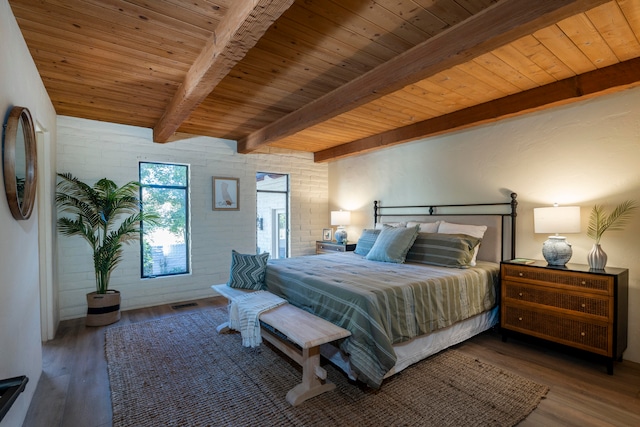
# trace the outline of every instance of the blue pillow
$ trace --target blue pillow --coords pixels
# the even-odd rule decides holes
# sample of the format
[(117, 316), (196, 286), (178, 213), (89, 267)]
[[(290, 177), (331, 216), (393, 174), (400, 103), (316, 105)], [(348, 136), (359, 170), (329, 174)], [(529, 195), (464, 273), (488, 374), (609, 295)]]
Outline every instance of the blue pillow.
[(367, 255), (365, 259), (377, 261), (396, 263), (404, 263), (407, 252), (413, 244), (418, 234), (419, 226), (403, 228), (399, 227), (385, 227), (380, 233), (373, 246)]
[(354, 253), (364, 256), (368, 254), (377, 239), (378, 235), (380, 234), (381, 230), (377, 229), (365, 229), (362, 234), (357, 243)]
[(264, 253), (259, 255), (241, 254), (232, 249), (232, 259), (229, 280), (227, 284), (229, 287), (246, 289), (259, 290), (263, 288), (267, 264), (269, 257), (269, 253)]

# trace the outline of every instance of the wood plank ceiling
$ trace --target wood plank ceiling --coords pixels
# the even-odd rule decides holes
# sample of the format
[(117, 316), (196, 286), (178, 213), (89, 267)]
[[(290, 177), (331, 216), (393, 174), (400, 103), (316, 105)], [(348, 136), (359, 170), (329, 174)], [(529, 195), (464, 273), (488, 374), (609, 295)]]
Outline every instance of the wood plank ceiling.
[(197, 0), (8, 0), (58, 114), (152, 128), (156, 142), (172, 141), (185, 133), (238, 140), (238, 152), (247, 153), (269, 146), (314, 152), (316, 161), (328, 161), (388, 146), (636, 86), (640, 83), (640, 0)]

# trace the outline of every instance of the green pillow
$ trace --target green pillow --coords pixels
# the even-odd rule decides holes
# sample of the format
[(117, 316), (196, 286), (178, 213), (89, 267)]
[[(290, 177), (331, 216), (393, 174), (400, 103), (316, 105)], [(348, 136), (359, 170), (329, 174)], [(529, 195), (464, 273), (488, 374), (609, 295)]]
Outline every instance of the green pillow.
[(403, 263), (407, 253), (417, 236), (419, 227), (417, 226), (404, 228), (400, 227), (384, 227), (366, 257), (369, 260), (396, 263)]
[(264, 253), (259, 255), (241, 254), (232, 249), (232, 259), (230, 273), (230, 277), (227, 285), (233, 288), (237, 288), (259, 290), (263, 288), (267, 264), (269, 257), (269, 253)]
[(482, 239), (463, 234), (419, 233), (413, 245), (407, 254), (406, 259), (409, 262), (428, 264), (449, 267), (465, 268), (469, 267), (473, 258), (476, 246), (481, 242)]

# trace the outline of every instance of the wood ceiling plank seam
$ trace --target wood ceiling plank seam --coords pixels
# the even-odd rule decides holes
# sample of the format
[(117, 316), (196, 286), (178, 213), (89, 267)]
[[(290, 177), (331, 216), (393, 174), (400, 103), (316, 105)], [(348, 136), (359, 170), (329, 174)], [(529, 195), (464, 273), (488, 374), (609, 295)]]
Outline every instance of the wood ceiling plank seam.
[[(238, 151), (242, 153), (248, 152), (260, 146), (284, 137), (387, 94), (427, 76), (452, 67), (526, 35), (559, 20), (601, 4), (607, 0), (542, 0), (532, 3), (522, 0), (503, 0), (497, 4), (470, 18), (455, 27), (455, 31), (446, 31), (385, 63), (370, 72), (275, 122), (263, 129), (238, 142)], [(438, 56), (428, 55), (427, 52), (438, 52)]]
[(133, 56), (140, 55), (140, 51), (147, 53), (160, 61), (192, 62), (196, 55), (192, 52), (182, 51), (178, 49), (167, 50), (168, 46), (161, 46), (157, 43), (152, 43), (148, 40), (143, 38), (135, 39), (129, 37), (124, 39), (119, 35), (113, 33), (96, 30), (93, 28), (79, 28), (67, 25), (65, 21), (60, 17), (57, 19), (48, 19), (43, 22), (41, 19), (34, 21), (32, 18), (38, 14), (29, 12), (29, 19), (24, 19), (18, 14), (16, 18), (22, 31), (27, 39), (29, 31), (35, 31), (37, 27), (43, 34), (55, 35), (73, 44), (78, 43), (86, 44), (90, 46), (94, 44), (104, 46), (108, 46), (110, 50), (117, 51), (120, 49), (127, 49)]
[(357, 110), (367, 111), (375, 109), (381, 111), (385, 111), (389, 110), (388, 114), (393, 115), (396, 113), (402, 114), (402, 117), (409, 115), (416, 116), (436, 116), (442, 114), (441, 110), (437, 108), (437, 104), (426, 100), (415, 94), (415, 90), (421, 90), (412, 85), (411, 86), (366, 104), (351, 111), (359, 111)]
[(155, 142), (166, 142), (171, 136), (197, 107), (229, 73), (233, 68), (256, 44), (274, 22), (292, 5), (294, 0), (258, 0), (254, 3), (235, 2), (227, 14), (227, 19), (221, 24), (213, 37), (209, 40), (188, 72), (184, 81), (180, 86), (166, 108), (165, 112), (154, 127), (153, 132)]
[(371, 120), (380, 123), (392, 123), (395, 125), (403, 125), (427, 118), (412, 112), (402, 111), (398, 111), (377, 105), (366, 104), (368, 105), (363, 106), (343, 114), (343, 116), (352, 118), (355, 120)]
[(412, 46), (412, 47), (431, 37), (432, 35), (424, 31), (419, 27), (415, 26), (401, 17), (393, 13), (385, 7), (383, 2), (372, 0), (370, 4), (366, 7), (362, 7), (362, 2), (359, 0), (340, 0), (341, 6), (353, 13), (358, 15), (383, 29), (388, 33), (393, 34)]
[[(117, 93), (119, 94), (109, 96), (109, 89), (100, 90), (93, 86), (75, 84), (65, 86), (71, 89), (75, 89), (78, 93), (80, 89), (84, 89), (89, 95), (82, 94), (82, 98), (86, 99), (89, 98), (96, 100), (105, 99), (116, 99), (122, 101), (128, 102), (134, 110), (139, 104), (144, 108), (155, 108), (159, 113), (155, 116), (158, 117), (167, 101), (142, 95), (131, 96), (127, 97), (125, 93)], [(69, 90), (65, 89), (51, 89), (50, 91), (52, 99), (68, 102), (70, 102), (74, 99), (79, 98), (78, 96), (69, 95)]]
[[(414, 46), (397, 37), (394, 33), (388, 33), (381, 27), (375, 23), (365, 19), (358, 15), (352, 13), (332, 0), (308, 0), (300, 6), (324, 17), (331, 22), (365, 38), (374, 43), (391, 51), (395, 55), (403, 52)], [(348, 11), (349, 19), (344, 18)]]
[(439, 73), (431, 79), (433, 82), (434, 78), (442, 87), (458, 94), (472, 104), (485, 102), (495, 96), (492, 87), (483, 83), (479, 80), (456, 67), (450, 69)]
[(416, 3), (426, 10), (438, 17), (450, 27), (459, 23), (473, 15), (471, 13), (454, 1), (450, 0), (441, 0), (437, 1), (431, 0), (413, 0)]
[[(433, 83), (427, 79), (426, 79), (404, 87), (402, 91), (406, 92), (422, 99), (421, 102), (425, 103), (430, 108), (439, 113), (438, 115), (448, 113), (457, 103), (453, 100), (449, 99), (444, 95), (449, 93), (438, 85)], [(386, 95), (379, 99), (384, 99), (399, 92), (393, 92), (392, 94)]]
[(628, 24), (631, 28), (636, 38), (636, 42), (640, 42), (640, 0), (617, 0), (617, 3), (621, 10)]
[(368, 71), (381, 63), (381, 59), (369, 53), (364, 49), (355, 50), (353, 46), (347, 44), (337, 38), (318, 32), (315, 27), (297, 28), (300, 23), (291, 21), (285, 16), (276, 22), (270, 29), (265, 36), (265, 38), (277, 37), (274, 33), (278, 34), (283, 43), (295, 43), (304, 42), (306, 46), (312, 47), (314, 51), (321, 51), (325, 52), (333, 58), (341, 58), (338, 60), (348, 64), (357, 72), (363, 73)]
[(512, 44), (508, 44), (493, 51), (491, 53), (514, 69), (526, 76), (528, 79), (536, 85), (544, 85), (557, 80), (536, 63), (532, 61), (528, 57), (524, 55), (517, 49)]
[(540, 66), (542, 68), (557, 81), (565, 79), (575, 75), (576, 74), (532, 35), (528, 35), (513, 42), (510, 44), (517, 49), (524, 55)]
[[(119, 40), (146, 44), (154, 43), (169, 47), (170, 51), (179, 53), (184, 52), (194, 56), (198, 45), (204, 44), (206, 39), (202, 37), (189, 37), (178, 33), (172, 32), (165, 28), (157, 28), (150, 24), (146, 25), (147, 31), (143, 32), (133, 24), (146, 22), (139, 17), (135, 23), (133, 18), (119, 17), (113, 18), (108, 14), (90, 7), (73, 8), (74, 2), (48, 0), (52, 4), (52, 8), (48, 9), (35, 6), (29, 8), (29, 17), (43, 16), (39, 21), (52, 26), (67, 26), (70, 21), (77, 33), (83, 32), (83, 37), (90, 35), (95, 38), (111, 40), (116, 45)], [(82, 26), (77, 22), (91, 22), (91, 26)], [(22, 14), (16, 10), (17, 16)], [(41, 11), (36, 14), (36, 10)], [(126, 37), (121, 36), (126, 33)]]
[(221, 104), (222, 108), (226, 108), (226, 105), (230, 105), (231, 108), (234, 108), (234, 113), (239, 114), (246, 114), (244, 111), (252, 108), (262, 112), (260, 114), (273, 114), (277, 117), (281, 116), (283, 112), (290, 111), (284, 107), (287, 105), (281, 106), (258, 99), (250, 102), (245, 99), (236, 97), (234, 93), (229, 91), (222, 93), (218, 92), (218, 97), (215, 99), (207, 99), (200, 104), (202, 106), (197, 109), (191, 114), (197, 114), (200, 109), (214, 108)]
[(102, 50), (93, 49), (86, 46), (77, 44), (73, 45), (73, 50), (61, 50), (57, 44), (55, 39), (49, 38), (29, 32), (28, 44), (29, 48), (34, 51), (34, 57), (44, 57), (50, 60), (64, 61), (71, 57), (76, 61), (81, 61), (88, 64), (89, 69), (106, 66), (110, 68), (126, 69), (145, 75), (152, 77), (156, 76), (162, 80), (173, 82), (180, 82), (186, 72), (175, 67), (154, 64), (141, 58), (132, 58), (126, 55), (118, 54)]
[(454, 0), (457, 4), (471, 14), (476, 14), (495, 3), (497, 0), (480, 1), (474, 0)]
[(132, 104), (136, 105), (141, 104), (147, 107), (162, 109), (170, 96), (169, 92), (164, 94), (159, 91), (150, 90), (143, 92), (138, 90), (132, 85), (121, 85), (103, 86), (71, 82), (56, 78), (46, 77), (51, 84), (51, 88), (47, 91), (53, 94), (58, 93), (66, 98), (71, 96), (86, 97), (91, 97), (97, 99), (128, 99)]
[(375, 1), (375, 3), (404, 20), (413, 27), (420, 29), (429, 36), (434, 36), (448, 27), (448, 24), (427, 10), (417, 4), (411, 0), (398, 0), (396, 1)]
[(334, 70), (327, 65), (324, 69), (309, 63), (295, 61), (283, 56), (278, 52), (265, 50), (256, 46), (242, 63), (237, 65), (235, 69), (242, 70), (253, 69), (260, 74), (256, 78), (266, 75), (262, 80), (267, 84), (276, 79), (283, 80), (282, 84), (292, 90), (293, 87), (305, 85), (308, 89), (313, 89), (316, 94), (324, 94), (353, 79), (353, 74), (349, 80), (330, 72)]
[(609, 46), (598, 30), (592, 23), (586, 14), (581, 14), (561, 21), (556, 25), (562, 30), (593, 64), (597, 68), (602, 68), (620, 62), (620, 60)]
[(479, 65), (515, 86), (520, 90), (527, 90), (536, 86), (535, 82), (531, 80), (526, 76), (518, 72), (518, 70), (512, 67), (494, 54), (493, 51), (473, 59), (474, 63)]
[[(243, 102), (258, 102), (262, 105), (276, 106), (288, 112), (293, 111), (301, 106), (315, 99), (305, 92), (290, 92), (274, 87), (265, 86), (262, 82), (255, 82), (248, 76), (241, 80), (233, 81), (229, 77), (219, 84), (209, 97), (214, 100), (220, 96), (228, 97), (234, 97)], [(251, 101), (261, 97), (263, 98), (256, 101)], [(207, 102), (207, 98), (203, 102)]]
[(46, 65), (57, 68), (63, 66), (71, 72), (79, 72), (85, 74), (112, 75), (123, 76), (137, 80), (146, 81), (151, 81), (165, 85), (177, 86), (180, 82), (180, 76), (174, 75), (166, 75), (163, 73), (134, 65), (118, 64), (108, 60), (102, 60), (98, 55), (94, 59), (88, 58), (81, 58), (71, 53), (54, 53), (38, 47), (38, 43), (33, 43), (33, 49), (37, 49), (38, 63), (42, 66), (37, 69), (44, 71)]
[(146, 7), (141, 7), (131, 2), (123, 0), (45, 0), (56, 7), (71, 11), (75, 14), (84, 14), (113, 25), (135, 31), (140, 31), (158, 37), (167, 38), (182, 43), (188, 43), (192, 40), (205, 40), (213, 34), (211, 30), (200, 28), (186, 21), (181, 21), (170, 15), (158, 13)]
[[(349, 65), (350, 61), (345, 61), (346, 57), (336, 55), (333, 51), (307, 44), (305, 41), (288, 42), (282, 37), (274, 37), (263, 37), (253, 50), (258, 49), (267, 53), (278, 52), (280, 56), (292, 62), (312, 67), (322, 73), (333, 71), (338, 75), (336, 77), (345, 82), (351, 80), (371, 68), (360, 65), (356, 69)], [(247, 58), (242, 62), (248, 62)]]
[(207, 31), (213, 32), (225, 15), (227, 8), (200, 7), (198, 2), (184, 2), (186, 1), (173, 2), (165, 0), (154, 0), (151, 2), (147, 0), (125, 0), (129, 3), (131, 3), (141, 8), (148, 9), (160, 14), (171, 16), (177, 20)]
[[(151, 105), (147, 106), (134, 97), (124, 98), (105, 98), (99, 99), (97, 96), (81, 94), (80, 95), (65, 93), (62, 91), (52, 90), (52, 93), (58, 93), (62, 96), (56, 98), (57, 100), (66, 99), (73, 99), (75, 104), (85, 108), (93, 108), (98, 107), (115, 111), (125, 111), (130, 108), (132, 103), (136, 106), (136, 114), (143, 116), (157, 118), (162, 111), (162, 109)], [(109, 108), (109, 107), (117, 106), (119, 108)]]
[(444, 107), (448, 108), (448, 112), (452, 112), (452, 109), (457, 109), (464, 105), (466, 107), (474, 104), (471, 100), (455, 91), (453, 91), (441, 84), (445, 78), (439, 73), (432, 77), (419, 81), (415, 85), (431, 93), (440, 99), (440, 104)]
[(330, 161), (413, 140), (421, 139), (479, 125), (525, 114), (554, 106), (563, 105), (582, 100), (588, 99), (601, 93), (608, 93), (617, 90), (640, 86), (640, 75), (636, 72), (640, 64), (640, 58), (635, 58), (624, 62), (569, 78), (472, 107), (384, 133), (365, 138), (335, 147), (331, 149), (315, 153), (313, 161), (320, 162)]
[(593, 64), (561, 29), (556, 24), (537, 31), (533, 34), (536, 39), (564, 63), (567, 67), (571, 69), (575, 76), (587, 72), (592, 71), (597, 68)]
[(394, 50), (389, 49), (385, 46), (372, 43), (370, 39), (360, 33), (339, 25), (323, 16), (316, 13), (312, 10), (303, 8), (299, 3), (294, 3), (295, 9), (291, 8), (285, 18), (298, 23), (304, 23), (308, 29), (326, 29), (322, 33), (324, 37), (330, 37), (342, 41), (343, 44), (352, 47), (348, 50), (352, 52), (357, 52), (361, 51), (374, 57), (378, 58), (378, 63), (381, 63), (393, 57), (397, 54)]
[(494, 90), (502, 94), (503, 96), (517, 92), (519, 89), (509, 81), (493, 73), (480, 64), (478, 64), (475, 59), (466, 63), (458, 65), (457, 67), (488, 85), (493, 87)]
[(637, 35), (630, 26), (624, 14), (616, 2), (612, 2), (586, 12), (587, 17), (596, 27), (608, 45), (613, 51), (619, 60), (624, 61), (640, 56), (640, 43), (638, 43)]

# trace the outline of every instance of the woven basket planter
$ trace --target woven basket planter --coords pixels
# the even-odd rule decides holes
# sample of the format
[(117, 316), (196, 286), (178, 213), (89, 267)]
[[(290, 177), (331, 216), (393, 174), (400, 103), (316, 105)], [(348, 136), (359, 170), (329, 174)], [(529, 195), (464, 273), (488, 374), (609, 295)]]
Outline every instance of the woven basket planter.
[(87, 300), (87, 305), (86, 326), (102, 326), (114, 323), (120, 320), (121, 315), (120, 308), (121, 296), (119, 291), (115, 290), (109, 290), (104, 294), (99, 294), (95, 292), (88, 293), (86, 296)]

